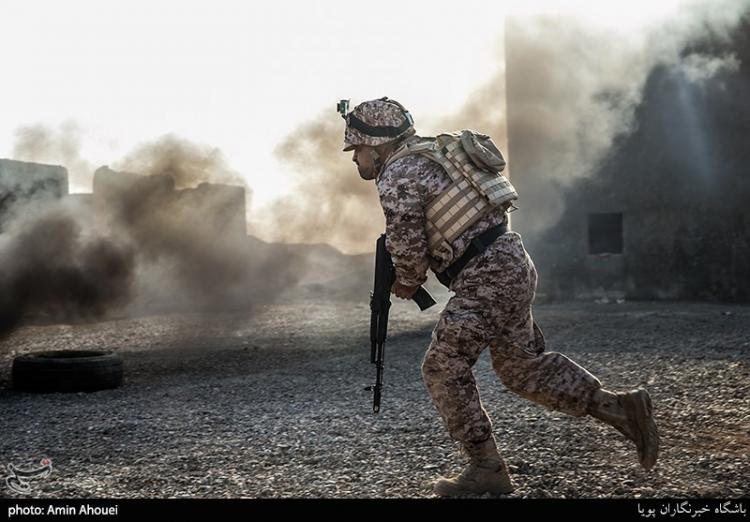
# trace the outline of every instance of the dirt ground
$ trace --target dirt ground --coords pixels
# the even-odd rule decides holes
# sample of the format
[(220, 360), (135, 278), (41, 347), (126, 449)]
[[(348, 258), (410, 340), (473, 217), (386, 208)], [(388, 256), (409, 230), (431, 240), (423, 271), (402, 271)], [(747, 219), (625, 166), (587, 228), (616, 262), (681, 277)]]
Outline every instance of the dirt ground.
[[(52, 460), (52, 475), (32, 482), (29, 497), (81, 498), (86, 497), (252, 497), (431, 497), (431, 482), (440, 475), (460, 471), (462, 458), (443, 429), (421, 381), (420, 363), (439, 309), (421, 313), (410, 302), (394, 305), (386, 356), (386, 383), (381, 414), (372, 415), (370, 394), (362, 389), (373, 380), (374, 368), (369, 362), (369, 309), (366, 303), (305, 303), (268, 305), (246, 314), (186, 314), (136, 318), (87, 324), (26, 326), (0, 342), (0, 466), (33, 467), (44, 456)], [(484, 404), (494, 422), (494, 431), (518, 487), (511, 497), (626, 497), (750, 497), (750, 306), (696, 303), (625, 303), (620, 304), (570, 303), (537, 305), (536, 318), (546, 334), (549, 349), (562, 352), (592, 371), (609, 389), (622, 390), (645, 385), (652, 395), (662, 440), (659, 464), (649, 473), (638, 467), (635, 449), (617, 432), (591, 418), (574, 418), (548, 410), (510, 394), (493, 374), (486, 352), (475, 369)], [(108, 349), (123, 355), (126, 381), (119, 389), (90, 393), (62, 394), (26, 394), (11, 389), (10, 370), (13, 356), (34, 350), (71, 349)], [(1, 483), (0, 497), (20, 498)]]

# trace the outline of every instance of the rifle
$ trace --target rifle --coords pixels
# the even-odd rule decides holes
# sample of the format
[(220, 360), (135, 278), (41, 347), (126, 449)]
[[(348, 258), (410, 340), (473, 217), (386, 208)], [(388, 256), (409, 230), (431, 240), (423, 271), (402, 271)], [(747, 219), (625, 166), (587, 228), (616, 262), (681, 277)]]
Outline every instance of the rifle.
[[(381, 394), (383, 382), (384, 357), (389, 311), (391, 304), (390, 297), (391, 289), (396, 277), (395, 270), (390, 253), (386, 250), (386, 235), (382, 234), (377, 241), (376, 246), (374, 286), (370, 297), (371, 319), (370, 331), (371, 347), (371, 363), (376, 364), (376, 380), (374, 385), (364, 388), (368, 391), (373, 391), (373, 412), (378, 413), (380, 408)], [(423, 311), (437, 303), (421, 285), (412, 298)]]

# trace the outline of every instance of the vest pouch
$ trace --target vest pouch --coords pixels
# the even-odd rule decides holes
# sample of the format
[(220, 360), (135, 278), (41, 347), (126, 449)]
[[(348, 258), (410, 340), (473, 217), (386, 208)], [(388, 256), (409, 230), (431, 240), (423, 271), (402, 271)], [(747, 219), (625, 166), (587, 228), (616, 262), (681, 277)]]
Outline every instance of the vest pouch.
[(506, 165), (503, 155), (489, 136), (469, 130), (461, 131), (460, 139), (462, 147), (476, 167), (482, 170), (495, 173), (499, 173), (503, 171)]

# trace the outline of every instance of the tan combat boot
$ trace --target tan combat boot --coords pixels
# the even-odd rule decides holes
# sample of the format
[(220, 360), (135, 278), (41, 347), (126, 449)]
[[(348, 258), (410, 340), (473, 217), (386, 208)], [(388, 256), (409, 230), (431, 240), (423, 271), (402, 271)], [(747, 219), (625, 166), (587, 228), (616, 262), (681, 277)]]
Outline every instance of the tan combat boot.
[(655, 464), (658, 456), (659, 438), (658, 430), (652, 414), (653, 409), (650, 397), (646, 390), (640, 389), (624, 393), (614, 393), (600, 389), (594, 393), (588, 412), (593, 416), (612, 426), (636, 444), (639, 460), (642, 467), (647, 470), (651, 469)]
[(478, 495), (489, 493), (497, 495), (510, 493), (515, 489), (507, 470), (507, 466), (499, 454), (493, 436), (484, 442), (473, 444), (465, 444), (464, 449), (470, 460), (465, 469), (457, 476), (453, 478), (439, 478), (434, 486), (434, 493), (440, 496), (459, 496)]

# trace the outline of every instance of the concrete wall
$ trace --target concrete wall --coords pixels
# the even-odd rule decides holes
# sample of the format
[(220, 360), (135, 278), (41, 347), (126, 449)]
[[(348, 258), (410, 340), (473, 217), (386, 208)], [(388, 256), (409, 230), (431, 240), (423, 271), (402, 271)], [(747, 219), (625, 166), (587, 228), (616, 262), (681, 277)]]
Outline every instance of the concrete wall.
[(68, 193), (68, 174), (66, 169), (61, 166), (49, 165), (5, 159), (0, 159), (0, 230), (2, 230), (2, 222), (6, 219), (12, 207), (46, 199), (59, 199)]

